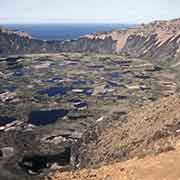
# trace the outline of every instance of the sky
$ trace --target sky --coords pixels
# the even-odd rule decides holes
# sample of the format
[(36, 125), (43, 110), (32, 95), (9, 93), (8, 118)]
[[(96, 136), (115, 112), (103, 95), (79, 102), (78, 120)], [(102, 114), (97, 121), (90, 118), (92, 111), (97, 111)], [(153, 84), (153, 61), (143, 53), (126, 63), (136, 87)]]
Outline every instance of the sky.
[(64, 23), (114, 23), (145, 23), (156, 20), (162, 20), (178, 18), (180, 17), (180, 0), (0, 0), (0, 23)]

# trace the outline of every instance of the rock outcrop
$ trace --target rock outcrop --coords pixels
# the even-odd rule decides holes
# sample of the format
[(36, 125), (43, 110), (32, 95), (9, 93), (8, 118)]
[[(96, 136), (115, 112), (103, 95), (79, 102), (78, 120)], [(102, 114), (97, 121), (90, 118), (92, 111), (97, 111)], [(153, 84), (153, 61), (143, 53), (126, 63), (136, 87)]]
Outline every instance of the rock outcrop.
[(74, 52), (97, 53), (115, 53), (128, 55), (134, 57), (145, 57), (165, 59), (178, 58), (180, 53), (180, 19), (176, 19), (169, 21), (156, 21), (145, 25), (143, 24), (136, 27), (125, 30), (115, 30), (110, 32), (106, 32), (90, 34), (84, 36), (76, 40), (60, 41), (43, 41), (34, 39), (26, 33), (15, 32), (0, 28), (0, 54), (12, 54), (35, 53), (46, 53), (69, 52)]
[(179, 154), (180, 156), (180, 148), (179, 141), (175, 147), (175, 150), (167, 152), (162, 153), (156, 156), (148, 156), (144, 158), (140, 159), (135, 158), (128, 161), (112, 164), (95, 169), (85, 169), (77, 171), (71, 172), (62, 172), (58, 171), (53, 175), (52, 180), (85, 180), (83, 179), (90, 180), (120, 180), (118, 179), (125, 180), (156, 180), (154, 179), (163, 180), (164, 178), (167, 180), (176, 180), (180, 177), (180, 173), (179, 169), (180, 161)]
[(89, 128), (83, 137), (81, 145), (79, 159), (80, 167), (96, 167), (110, 162), (114, 162), (126, 160), (136, 157), (143, 157), (149, 154), (156, 154), (172, 149), (179, 138), (180, 128), (180, 124), (179, 120), (180, 114), (178, 110), (180, 105), (180, 99), (179, 95), (175, 95), (165, 98), (161, 99), (152, 103), (146, 105), (141, 108), (134, 110), (128, 114), (127, 118), (124, 119), (120, 118), (113, 122), (113, 116), (98, 123), (93, 127)]
[(127, 54), (133, 57), (139, 57), (144, 56), (142, 57), (164, 58), (173, 58), (178, 56), (179, 55), (180, 43), (180, 19), (174, 19), (176, 20), (168, 21), (156, 21), (146, 25), (143, 24), (136, 27), (125, 30), (115, 30), (111, 32), (103, 33), (98, 33), (85, 36), (93, 41), (99, 39), (104, 40), (102, 39), (111, 38), (116, 42), (116, 45), (113, 50), (116, 53), (122, 53)]
[(179, 153), (180, 148), (179, 144), (180, 132), (180, 124), (179, 119), (180, 115), (179, 111), (180, 103), (180, 95), (173, 95), (148, 104), (140, 108), (128, 113), (127, 119), (118, 118), (113, 122), (111, 117), (110, 119), (104, 118), (97, 122), (96, 126), (91, 127), (83, 136), (79, 156), (79, 165), (84, 168), (82, 169), (70, 172), (61, 172), (58, 170), (50, 179), (54, 180), (85, 179), (91, 180), (110, 179), (114, 180), (119, 179), (131, 180), (132, 179), (154, 179), (163, 180), (164, 178), (172, 180), (179, 178), (179, 171), (176, 167), (179, 162)]
[(104, 39), (96, 39), (92, 41), (92, 40), (86, 37), (83, 37), (77, 40), (59, 41), (44, 41), (36, 39), (34, 39), (29, 35), (27, 33), (21, 32), (12, 31), (2, 28), (0, 28), (0, 54), (2, 55), (15, 54), (21, 54), (42, 53), (49, 53), (70, 52), (84, 52), (105, 53), (113, 53), (115, 46), (115, 41), (110, 37), (108, 37)]

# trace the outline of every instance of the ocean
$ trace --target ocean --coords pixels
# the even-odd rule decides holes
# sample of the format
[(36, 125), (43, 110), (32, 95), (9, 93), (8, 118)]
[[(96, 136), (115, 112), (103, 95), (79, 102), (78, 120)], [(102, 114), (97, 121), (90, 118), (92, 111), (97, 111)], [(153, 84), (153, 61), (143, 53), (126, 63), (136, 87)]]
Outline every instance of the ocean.
[(100, 23), (102, 24), (11, 24), (1, 25), (12, 30), (22, 31), (27, 32), (34, 38), (36, 39), (47, 40), (62, 40), (75, 39), (79, 38), (79, 37), (90, 33), (106, 31), (110, 31), (114, 29), (126, 29), (135, 25), (121, 24), (104, 24)]

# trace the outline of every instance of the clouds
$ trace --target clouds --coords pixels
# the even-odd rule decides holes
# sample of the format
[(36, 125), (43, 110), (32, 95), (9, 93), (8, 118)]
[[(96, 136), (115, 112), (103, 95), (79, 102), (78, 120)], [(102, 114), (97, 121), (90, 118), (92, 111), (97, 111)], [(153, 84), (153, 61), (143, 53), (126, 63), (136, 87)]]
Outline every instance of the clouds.
[(180, 17), (180, 13), (179, 9), (180, 5), (180, 0), (117, 0), (12, 0), (0, 0), (0, 21), (9, 22), (7, 21), (20, 22), (58, 21), (91, 21), (93, 22), (102, 21), (133, 22), (144, 22), (150, 21), (156, 19), (168, 19)]

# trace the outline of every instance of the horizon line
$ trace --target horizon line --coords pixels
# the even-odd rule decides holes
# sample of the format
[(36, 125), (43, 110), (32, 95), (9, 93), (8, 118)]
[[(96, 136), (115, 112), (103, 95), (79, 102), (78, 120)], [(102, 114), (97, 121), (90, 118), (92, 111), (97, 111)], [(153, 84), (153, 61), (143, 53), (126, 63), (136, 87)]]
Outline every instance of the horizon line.
[(127, 25), (136, 25), (141, 23), (136, 23), (126, 22), (128, 23), (124, 22), (112, 22), (108, 21), (110, 22), (0, 22), (0, 25), (12, 25), (10, 24), (14, 25), (12, 24), (17, 25), (21, 25), (25, 24), (29, 25), (34, 24), (112, 24)]
[(138, 22), (128, 21), (109, 20), (38, 20), (40, 21), (34, 20), (36, 21), (30, 20), (25, 20), (21, 21), (17, 20), (2, 20), (2, 22), (0, 18), (0, 24), (93, 24), (100, 23), (107, 24), (105, 23), (110, 24), (139, 24)]
[(175, 19), (179, 19), (178, 18), (174, 18), (158, 19), (158, 18), (156, 19), (154, 18), (150, 20), (144, 20), (130, 21), (115, 19), (79, 19), (53, 19), (37, 18), (39, 19), (33, 18), (34, 19), (30, 18), (23, 19), (21, 18), (2, 18), (1, 16), (0, 20), (0, 24), (127, 24), (132, 25), (141, 24), (145, 24), (150, 23), (156, 21), (166, 21)]

